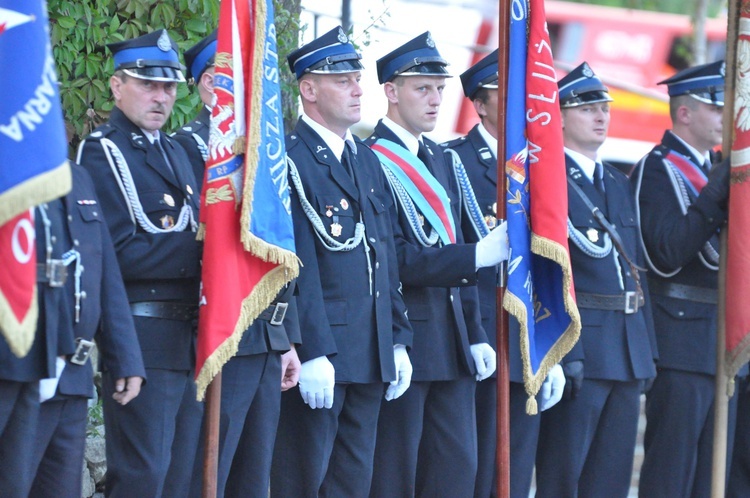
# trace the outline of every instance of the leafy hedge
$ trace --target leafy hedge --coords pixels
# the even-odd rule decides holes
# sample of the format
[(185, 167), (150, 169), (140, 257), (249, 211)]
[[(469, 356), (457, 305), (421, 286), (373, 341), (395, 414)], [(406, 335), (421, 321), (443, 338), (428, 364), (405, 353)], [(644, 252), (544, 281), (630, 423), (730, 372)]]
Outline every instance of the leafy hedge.
[[(48, 0), (52, 47), (59, 76), (62, 104), (72, 151), (91, 130), (106, 120), (113, 106), (113, 101), (109, 87), (109, 79), (113, 71), (113, 61), (105, 44), (136, 37), (165, 27), (183, 52), (211, 32), (218, 24), (219, 0)], [(284, 27), (279, 34), (279, 53), (284, 54), (297, 43), (299, 24), (299, 0), (276, 0), (277, 24)], [(165, 130), (170, 131), (193, 119), (200, 102), (199, 96), (186, 85), (179, 85), (176, 103)], [(295, 101), (293, 89), (288, 83), (284, 87), (284, 93), (292, 92), (289, 102)], [(290, 102), (286, 115), (296, 114), (294, 105)], [(291, 5), (290, 11), (284, 5)]]

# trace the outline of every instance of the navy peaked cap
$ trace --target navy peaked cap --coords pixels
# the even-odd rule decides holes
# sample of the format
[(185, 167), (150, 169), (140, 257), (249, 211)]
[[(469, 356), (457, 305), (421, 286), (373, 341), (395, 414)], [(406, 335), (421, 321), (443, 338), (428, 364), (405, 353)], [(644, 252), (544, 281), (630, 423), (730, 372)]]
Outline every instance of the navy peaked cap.
[(171, 39), (166, 30), (163, 29), (132, 39), (106, 45), (113, 54), (115, 70), (122, 70), (131, 76), (136, 78), (159, 81), (185, 82), (185, 78), (182, 71), (186, 68), (179, 63), (179, 50), (176, 43)]
[(434, 76), (450, 77), (446, 68), (448, 62), (440, 56), (430, 32), (427, 31), (394, 50), (377, 61), (377, 67), (378, 79), (381, 84), (392, 80), (398, 76), (411, 75)]
[(342, 28), (339, 26), (292, 52), (287, 58), (290, 68), (299, 80), (306, 73), (327, 74), (352, 73), (364, 69), (360, 61), (361, 57), (349, 40)]
[(575, 107), (587, 104), (603, 102), (610, 102), (613, 100), (609, 94), (608, 89), (596, 75), (587, 63), (584, 62), (558, 81), (559, 100), (561, 108)]
[(184, 56), (187, 69), (187, 79), (193, 78), (197, 82), (203, 74), (203, 72), (214, 64), (217, 44), (217, 29), (184, 52)]
[(698, 100), (708, 104), (720, 106), (724, 106), (725, 66), (725, 62), (722, 60), (714, 62), (687, 68), (677, 73), (671, 77), (658, 83), (667, 85), (669, 97), (673, 97), (683, 95), (690, 95)]
[(472, 66), (460, 75), (465, 96), (472, 99), (481, 88), (498, 89), (498, 77), (499, 49), (497, 49)]

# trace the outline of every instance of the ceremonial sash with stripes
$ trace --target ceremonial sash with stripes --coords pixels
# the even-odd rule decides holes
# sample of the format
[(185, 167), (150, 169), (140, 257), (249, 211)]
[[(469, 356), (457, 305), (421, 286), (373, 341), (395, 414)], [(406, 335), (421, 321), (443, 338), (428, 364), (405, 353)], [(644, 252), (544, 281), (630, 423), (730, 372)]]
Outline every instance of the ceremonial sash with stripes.
[(436, 231), (444, 245), (456, 242), (454, 221), (451, 213), (449, 199), (445, 190), (420, 159), (405, 148), (389, 140), (379, 139), (371, 147), (378, 157), (381, 163), (395, 178), (401, 185), (424, 217)]
[(707, 183), (707, 177), (703, 170), (692, 161), (683, 155), (671, 150), (666, 156), (666, 158), (676, 169), (686, 181), (686, 183), (691, 189), (696, 196), (700, 193), (702, 189)]

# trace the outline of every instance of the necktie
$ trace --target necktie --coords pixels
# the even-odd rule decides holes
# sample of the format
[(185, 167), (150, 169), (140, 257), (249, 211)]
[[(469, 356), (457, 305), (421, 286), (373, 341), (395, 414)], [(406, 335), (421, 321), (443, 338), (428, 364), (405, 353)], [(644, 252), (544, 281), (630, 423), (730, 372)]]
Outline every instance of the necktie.
[(345, 143), (341, 158), (341, 162), (344, 167), (353, 180), (355, 177), (354, 171), (356, 163), (356, 153), (352, 152), (351, 147), (348, 143)]
[(163, 158), (166, 164), (169, 171), (174, 175), (176, 175), (174, 170), (164, 149), (161, 144), (160, 140), (156, 139), (153, 143), (153, 144), (159, 152)]
[(604, 195), (605, 191), (603, 177), (603, 165), (597, 161), (595, 164), (595, 168), (593, 180), (594, 185), (599, 192)]
[(430, 154), (423, 142), (419, 141), (418, 157), (425, 165), (431, 172), (432, 170), (430, 156)]

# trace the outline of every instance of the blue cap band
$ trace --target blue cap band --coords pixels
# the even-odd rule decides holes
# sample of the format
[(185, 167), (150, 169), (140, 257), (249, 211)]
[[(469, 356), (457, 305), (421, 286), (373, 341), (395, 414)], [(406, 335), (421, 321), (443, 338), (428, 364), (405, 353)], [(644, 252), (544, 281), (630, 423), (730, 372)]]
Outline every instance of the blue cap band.
[(480, 88), (480, 84), (492, 76), (497, 76), (498, 72), (498, 65), (489, 65), (473, 74), (469, 79), (466, 85), (468, 96), (470, 96)]
[(119, 69), (121, 65), (135, 62), (139, 60), (154, 61), (164, 62), (164, 66), (177, 68), (181, 68), (178, 59), (178, 55), (174, 50), (164, 51), (156, 47), (137, 47), (118, 51), (114, 56), (114, 60), (115, 70)]
[(444, 59), (435, 55), (435, 50), (426, 49), (420, 50), (410, 51), (397, 57), (390, 61), (383, 67), (381, 71), (383, 82), (387, 81), (396, 75), (396, 70), (401, 72), (402, 68), (405, 69), (425, 63), (435, 62), (443, 65), (447, 65)]
[(725, 81), (723, 77), (715, 75), (709, 75), (709, 76), (694, 78), (681, 82), (673, 83), (668, 86), (668, 94), (671, 96), (677, 96), (689, 93), (692, 91), (707, 91), (708, 88), (712, 87), (717, 89), (719, 88), (724, 89)]
[(359, 56), (352, 45), (348, 43), (344, 44), (338, 43), (311, 52), (302, 56), (294, 62), (295, 73), (298, 80), (304, 75), (306, 70), (321, 61), (329, 57), (340, 55), (351, 55), (350, 60), (359, 60)]
[(199, 76), (204, 70), (208, 61), (215, 55), (217, 46), (217, 40), (214, 40), (205, 47), (195, 58), (190, 68), (190, 72), (193, 76), (193, 78), (197, 80), (200, 76)]

